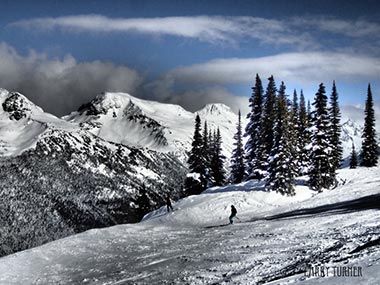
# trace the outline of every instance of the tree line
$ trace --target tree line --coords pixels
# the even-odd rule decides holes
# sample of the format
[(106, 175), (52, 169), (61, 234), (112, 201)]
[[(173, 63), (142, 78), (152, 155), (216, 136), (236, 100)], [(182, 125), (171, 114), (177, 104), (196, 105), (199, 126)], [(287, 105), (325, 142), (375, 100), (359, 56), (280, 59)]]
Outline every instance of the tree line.
[[(232, 153), (229, 177), (223, 166), (226, 158), (222, 155), (221, 148), (222, 141), (219, 129), (215, 131), (208, 130), (206, 121), (202, 133), (200, 116), (196, 115), (194, 136), (188, 161), (190, 172), (185, 181), (185, 188), (189, 194), (198, 194), (208, 187), (213, 186), (220, 186), (226, 183), (239, 183), (246, 180), (256, 179), (265, 181), (266, 189), (272, 191), (276, 191), (284, 195), (295, 195), (295, 178), (300, 175), (309, 175), (308, 185), (313, 189), (319, 191), (333, 187), (337, 184), (336, 175), (337, 169), (341, 167), (343, 150), (340, 138), (341, 132), (339, 98), (335, 82), (333, 84), (330, 96), (327, 96), (324, 84), (320, 84), (312, 104), (308, 101), (307, 106), (302, 89), (299, 97), (295, 89), (291, 101), (288, 97), (284, 81), (277, 87), (273, 76), (269, 77), (265, 92), (260, 78), (257, 73), (249, 102), (250, 111), (247, 116), (248, 122), (244, 130), (241, 121), (241, 114), (239, 110), (236, 132), (234, 136), (234, 148)], [(371, 88), (369, 83), (366, 100), (364, 129), (362, 136), (362, 148), (359, 156), (353, 144), (350, 162), (350, 168), (355, 168), (359, 162), (361, 166), (372, 167), (377, 165), (378, 158), (375, 125), (375, 118)], [(242, 142), (246, 136), (246, 144)]]

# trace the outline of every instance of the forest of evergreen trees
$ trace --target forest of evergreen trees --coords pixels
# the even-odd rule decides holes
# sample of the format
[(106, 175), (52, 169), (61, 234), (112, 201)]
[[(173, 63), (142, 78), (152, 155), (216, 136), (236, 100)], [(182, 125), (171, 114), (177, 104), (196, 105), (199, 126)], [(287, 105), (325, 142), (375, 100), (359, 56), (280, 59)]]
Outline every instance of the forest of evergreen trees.
[[(302, 89), (299, 96), (294, 89), (292, 101), (288, 97), (284, 82), (277, 88), (273, 76), (269, 77), (265, 92), (260, 78), (257, 73), (249, 102), (250, 111), (247, 116), (248, 122), (243, 133), (240, 110), (238, 118), (237, 128), (234, 138), (234, 148), (231, 159), (230, 173), (228, 176), (224, 166), (226, 157), (222, 155), (221, 147), (222, 141), (219, 130), (208, 130), (206, 121), (202, 132), (200, 116), (196, 116), (193, 141), (188, 161), (190, 172), (185, 181), (185, 187), (188, 194), (198, 194), (208, 187), (223, 185), (227, 183), (239, 183), (246, 180), (257, 179), (265, 181), (266, 189), (272, 191), (276, 191), (284, 195), (294, 195), (295, 177), (302, 175), (309, 175), (308, 185), (316, 191), (333, 188), (337, 184), (336, 175), (337, 169), (341, 167), (343, 150), (340, 138), (341, 132), (339, 99), (335, 81), (329, 99), (326, 94), (325, 85), (321, 83), (312, 103), (308, 102), (307, 107)], [(361, 166), (372, 167), (377, 165), (378, 157), (378, 146), (376, 141), (375, 120), (371, 87), (368, 85), (362, 146), (359, 156), (353, 146), (350, 162), (350, 168), (355, 168), (360, 161)], [(247, 139), (244, 146), (243, 142), (243, 136)]]

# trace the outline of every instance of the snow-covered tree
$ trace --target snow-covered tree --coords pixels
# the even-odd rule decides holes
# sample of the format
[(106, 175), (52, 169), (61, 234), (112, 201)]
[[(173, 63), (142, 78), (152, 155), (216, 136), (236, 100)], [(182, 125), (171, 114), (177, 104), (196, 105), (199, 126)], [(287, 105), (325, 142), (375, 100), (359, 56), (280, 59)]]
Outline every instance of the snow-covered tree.
[(310, 100), (308, 100), (307, 105), (307, 118), (308, 116), (309, 127), (311, 127), (312, 116), (311, 105)]
[(192, 144), (192, 148), (191, 148), (188, 160), (189, 168), (191, 172), (194, 172), (199, 173), (203, 175), (205, 172), (205, 161), (203, 155), (203, 141), (201, 133), (201, 120), (198, 114), (197, 113), (195, 120), (195, 126)]
[(370, 83), (368, 87), (366, 103), (365, 110), (365, 117), (364, 128), (362, 136), (363, 140), (362, 143), (361, 156), (360, 154), (361, 160), (361, 166), (370, 167), (376, 166), (378, 161), (377, 144), (376, 140), (375, 119), (375, 115), (374, 111), (372, 93)]
[(299, 132), (298, 134), (299, 126), (298, 128), (299, 122), (299, 113), (298, 96), (296, 91), (294, 88), (293, 95), (293, 99), (291, 103), (290, 116), (289, 121), (289, 125), (290, 139), (289, 143), (292, 144), (293, 156), (295, 160), (296, 168), (296, 172), (298, 173), (300, 168), (299, 161), (299, 157), (298, 159), (300, 149), (298, 146), (298, 142)]
[(333, 166), (336, 170), (340, 167), (342, 159), (343, 151), (342, 144), (340, 139), (341, 133), (341, 128), (340, 121), (341, 115), (338, 100), (338, 95), (335, 83), (335, 81), (333, 82), (332, 93), (330, 99), (330, 105), (329, 112), (331, 123), (331, 143), (333, 148), (332, 152), (333, 160)]
[(203, 142), (201, 131), (201, 119), (197, 113), (195, 120), (195, 126), (192, 144), (192, 147), (190, 151), (188, 161), (190, 173), (187, 176), (185, 183), (186, 192), (189, 194), (198, 194), (204, 190), (207, 186), (207, 177), (206, 179), (207, 171), (207, 163), (204, 157), (203, 146), (204, 140)]
[(297, 138), (298, 140), (297, 144), (298, 148), (298, 157), (297, 155), (299, 169), (298, 173), (302, 175), (307, 174), (309, 165), (309, 151), (306, 146), (310, 144), (310, 135), (308, 117), (304, 95), (301, 89), (300, 98), (299, 110), (298, 121), (298, 134)]
[(356, 152), (354, 144), (352, 142), (352, 149), (350, 161), (350, 167), (351, 169), (355, 169), (357, 167), (358, 163), (358, 159), (357, 152)]
[(282, 82), (279, 89), (279, 93), (276, 102), (276, 114), (273, 133), (274, 139), (273, 145), (269, 159), (268, 177), (266, 185), (269, 190), (276, 191), (284, 195), (294, 195), (294, 180), (296, 173), (296, 167), (294, 153), (294, 146), (291, 142), (292, 138), (291, 127), (291, 118), (288, 109), (288, 104), (285, 92), (285, 84)]
[(325, 90), (325, 86), (321, 83), (317, 92), (313, 103), (314, 109), (311, 120), (312, 125), (311, 130), (311, 166), (309, 174), (310, 178), (309, 182), (312, 188), (320, 191), (324, 188), (330, 188), (336, 181), (335, 175), (336, 176), (334, 165), (334, 160), (332, 155), (333, 147), (331, 143), (331, 127), (327, 104), (327, 98)]
[(263, 171), (265, 171), (267, 166), (266, 159), (264, 156), (265, 148), (263, 138), (263, 127), (262, 129), (263, 121), (262, 115), (263, 111), (263, 95), (264, 93), (261, 80), (258, 74), (256, 74), (256, 78), (255, 85), (252, 89), (253, 90), (252, 95), (249, 100), (249, 106), (252, 110), (248, 113), (247, 117), (249, 121), (246, 127), (244, 136), (249, 137), (245, 146), (245, 152), (246, 172), (249, 179), (259, 179), (263, 177)]
[(209, 160), (207, 159), (210, 149), (208, 133), (208, 128), (207, 121), (205, 121), (204, 124), (204, 126), (202, 134), (202, 147), (203, 155), (205, 158), (206, 162), (209, 162)]
[(213, 184), (216, 186), (221, 186), (225, 184), (226, 179), (225, 175), (224, 162), (226, 158), (222, 153), (222, 147), (221, 149), (222, 140), (219, 127), (215, 133), (214, 131), (214, 135), (212, 149), (212, 153), (211, 176), (213, 180)]
[(210, 185), (210, 177), (211, 159), (211, 155), (210, 153), (211, 149), (209, 137), (209, 134), (207, 122), (206, 120), (204, 123), (204, 126), (202, 134), (202, 156), (204, 160), (205, 164), (205, 179), (207, 180), (207, 184)]
[(231, 163), (231, 174), (230, 179), (231, 183), (238, 183), (242, 182), (245, 176), (244, 154), (242, 139), (241, 113), (239, 109), (238, 117), (237, 130), (234, 136), (234, 141), (235, 139), (234, 145), (235, 147), (232, 152)]
[(266, 176), (266, 172), (268, 167), (267, 163), (269, 157), (272, 150), (274, 139), (274, 133), (273, 131), (276, 114), (275, 110), (276, 100), (276, 94), (277, 90), (273, 76), (268, 78), (269, 82), (265, 93), (265, 97), (263, 109), (262, 122), (262, 127), (263, 129), (261, 133), (263, 144), (264, 151), (263, 158), (263, 163), (260, 170), (262, 174)]

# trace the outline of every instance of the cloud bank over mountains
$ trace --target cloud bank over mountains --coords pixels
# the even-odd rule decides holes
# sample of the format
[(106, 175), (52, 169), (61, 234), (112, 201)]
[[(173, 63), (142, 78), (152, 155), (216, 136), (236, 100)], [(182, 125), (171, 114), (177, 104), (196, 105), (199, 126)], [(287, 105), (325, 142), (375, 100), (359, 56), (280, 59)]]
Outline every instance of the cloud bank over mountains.
[[(97, 94), (103, 91), (117, 91), (130, 93), (133, 95), (163, 102), (179, 104), (190, 111), (196, 111), (208, 103), (219, 102), (224, 103), (232, 107), (235, 112), (239, 109), (247, 112), (247, 97), (237, 96), (223, 86), (230, 83), (245, 83), (253, 84), (254, 74), (259, 73), (263, 80), (274, 72), (275, 77), (286, 82), (299, 82), (305, 85), (314, 84), (334, 78), (338, 80), (374, 79), (380, 77), (380, 60), (366, 56), (338, 53), (308, 52), (288, 53), (258, 58), (241, 58), (219, 59), (199, 64), (175, 68), (156, 80), (149, 81), (137, 71), (129, 67), (101, 61), (83, 62), (77, 62), (73, 56), (67, 55), (62, 58), (50, 58), (46, 55), (32, 51), (26, 56), (21, 55), (13, 48), (3, 42), (0, 46), (0, 86), (12, 90), (22, 92), (46, 110), (60, 116), (78, 108), (82, 104), (91, 100)], [(177, 86), (185, 86), (178, 90)], [(249, 95), (249, 90), (243, 95)]]
[(125, 66), (118, 66), (112, 63), (99, 61), (85, 62), (78, 63), (73, 56), (68, 55), (61, 59), (54, 58), (50, 58), (46, 55), (32, 51), (26, 56), (21, 56), (15, 49), (4, 43), (0, 43), (0, 86), (11, 91), (17, 91), (26, 95), (33, 101), (47, 111), (60, 116), (77, 109), (80, 105), (93, 99), (95, 95), (103, 91), (112, 91), (135, 92), (137, 87), (141, 83), (142, 78), (136, 71)]
[[(179, 104), (191, 111), (198, 110), (208, 103), (220, 102), (231, 106), (235, 112), (239, 109), (247, 111), (247, 98), (252, 90), (248, 87), (244, 94), (234, 94), (229, 85), (243, 84), (252, 87), (256, 73), (260, 74), (264, 84), (266, 78), (273, 74), (278, 81), (283, 81), (289, 86), (297, 84), (314, 90), (320, 82), (330, 83), (331, 81), (355, 83), (360, 80), (373, 81), (380, 79), (380, 60), (376, 49), (362, 45), (368, 38), (380, 44), (380, 24), (363, 19), (347, 20), (324, 16), (309, 16), (278, 19), (244, 16), (193, 16), (146, 18), (112, 18), (101, 15), (91, 14), (26, 19), (8, 23), (8, 29), (25, 29), (35, 33), (63, 32), (68, 33), (96, 33), (101, 37), (103, 33), (135, 33), (153, 37), (177, 37), (203, 42), (212, 45), (226, 45), (236, 49), (248, 39), (254, 41), (263, 46), (287, 46), (288, 50), (269, 55), (254, 55), (247, 57), (232, 57), (218, 58), (172, 68), (153, 78), (148, 76), (146, 71), (115, 63), (96, 60), (92, 61), (79, 61), (69, 53), (61, 58), (53, 58), (47, 54), (32, 50), (26, 55), (19, 54), (15, 48), (6, 43), (0, 43), (0, 87), (22, 92), (47, 111), (60, 116), (78, 108), (82, 104), (89, 101), (97, 94), (103, 91), (113, 91), (128, 92), (135, 96), (165, 102)], [(353, 45), (348, 48), (341, 45), (330, 46), (319, 41), (322, 32), (326, 32), (324, 39), (327, 44), (333, 37), (348, 37)], [(375, 98), (378, 98), (378, 90), (374, 90)], [(290, 86), (287, 93), (293, 93)]]

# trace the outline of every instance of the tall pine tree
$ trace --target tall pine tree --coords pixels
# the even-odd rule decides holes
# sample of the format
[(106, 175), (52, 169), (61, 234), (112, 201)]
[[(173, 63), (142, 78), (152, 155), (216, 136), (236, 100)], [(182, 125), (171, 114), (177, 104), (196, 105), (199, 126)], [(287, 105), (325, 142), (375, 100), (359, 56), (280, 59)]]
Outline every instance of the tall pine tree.
[(262, 119), (262, 127), (263, 129), (261, 133), (262, 134), (263, 146), (264, 153), (263, 154), (263, 164), (261, 165), (259, 170), (263, 176), (267, 176), (268, 163), (268, 159), (272, 150), (274, 139), (274, 133), (273, 131), (275, 118), (276, 116), (275, 110), (276, 100), (276, 94), (277, 90), (275, 82), (273, 76), (268, 78), (269, 82), (265, 94), (265, 96)]
[(201, 133), (201, 119), (197, 113), (195, 120), (195, 126), (193, 138), (192, 147), (190, 151), (188, 161), (190, 173), (187, 177), (185, 181), (185, 187), (186, 191), (189, 195), (201, 193), (207, 186), (207, 178), (206, 180), (207, 173), (206, 162), (204, 157), (203, 148), (203, 141)]
[(335, 83), (335, 81), (333, 82), (332, 93), (330, 99), (330, 105), (329, 112), (331, 123), (331, 142), (333, 149), (332, 148), (333, 164), (333, 168), (337, 169), (341, 166), (343, 151), (342, 144), (340, 139), (341, 133), (341, 128), (340, 121), (341, 115), (338, 100), (338, 95)]
[(205, 178), (207, 181), (207, 186), (210, 186), (211, 184), (210, 176), (211, 160), (210, 150), (211, 150), (209, 139), (209, 137), (207, 121), (205, 121), (202, 135), (202, 156), (204, 160), (205, 166)]
[(377, 144), (376, 140), (375, 119), (375, 115), (374, 111), (372, 94), (370, 85), (369, 83), (368, 87), (366, 103), (365, 110), (365, 115), (364, 128), (362, 136), (363, 140), (362, 139), (361, 160), (361, 166), (370, 167), (376, 166), (378, 161)]
[(263, 103), (263, 99), (264, 93), (261, 80), (258, 74), (256, 74), (256, 78), (255, 85), (252, 89), (253, 90), (252, 95), (249, 100), (249, 106), (251, 109), (250, 113), (248, 113), (247, 117), (249, 121), (246, 127), (244, 136), (248, 137), (245, 147), (246, 172), (248, 176), (248, 179), (259, 179), (263, 177), (261, 170), (266, 170), (266, 158), (264, 158), (264, 154), (263, 133), (262, 123)]
[(292, 144), (293, 156), (295, 160), (297, 175), (299, 172), (300, 167), (299, 160), (299, 155), (300, 149), (298, 145), (299, 129), (298, 124), (299, 126), (299, 113), (298, 96), (296, 91), (294, 88), (293, 95), (293, 99), (291, 104), (290, 117), (289, 126), (290, 136), (291, 140), (288, 142)]
[(222, 150), (221, 146), (222, 144), (222, 140), (219, 127), (215, 133), (214, 131), (214, 135), (212, 149), (212, 155), (211, 174), (213, 181), (213, 185), (217, 186), (221, 186), (225, 184), (225, 180), (226, 180), (225, 176), (224, 161), (226, 157), (222, 154)]
[(309, 182), (311, 187), (321, 192), (323, 188), (329, 188), (336, 183), (336, 175), (334, 165), (334, 160), (332, 154), (333, 147), (331, 144), (331, 128), (327, 105), (327, 98), (324, 85), (321, 83), (317, 92), (313, 103), (314, 109), (311, 120), (312, 125), (311, 144), (312, 142), (311, 157), (311, 168), (309, 174), (310, 178)]
[(205, 172), (205, 163), (203, 155), (203, 141), (201, 133), (201, 120), (198, 114), (197, 113), (195, 120), (195, 126), (192, 144), (192, 147), (189, 156), (188, 162), (190, 171), (193, 172), (198, 173), (203, 175)]
[(238, 121), (236, 134), (234, 136), (234, 141), (235, 139), (234, 145), (235, 147), (232, 152), (231, 163), (231, 174), (230, 179), (231, 183), (238, 183), (242, 182), (245, 176), (244, 154), (242, 139), (241, 113), (239, 109), (238, 117)]
[(357, 153), (355, 149), (354, 143), (352, 143), (352, 149), (350, 161), (350, 167), (351, 169), (355, 169), (356, 168), (358, 164), (358, 160)]
[(311, 127), (312, 116), (311, 105), (310, 100), (308, 100), (307, 105), (307, 118), (308, 116), (309, 127)]
[(310, 134), (308, 116), (304, 95), (301, 89), (300, 98), (299, 110), (298, 121), (298, 157), (297, 155), (299, 168), (298, 174), (303, 175), (307, 174), (309, 165), (309, 151), (307, 148), (310, 142)]
[(269, 190), (276, 191), (284, 195), (294, 195), (294, 180), (296, 173), (296, 169), (294, 153), (294, 146), (291, 142), (293, 134), (291, 132), (291, 117), (288, 110), (288, 102), (285, 93), (285, 84), (282, 82), (279, 89), (279, 93), (276, 102), (276, 114), (273, 133), (274, 139), (273, 147), (269, 159), (268, 178), (266, 184)]

